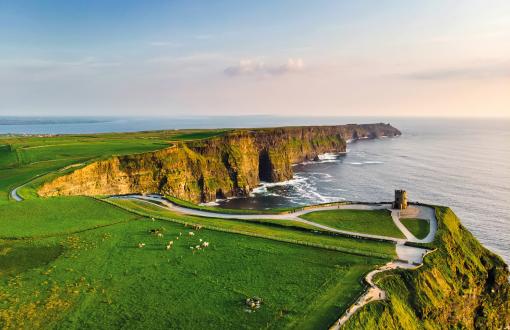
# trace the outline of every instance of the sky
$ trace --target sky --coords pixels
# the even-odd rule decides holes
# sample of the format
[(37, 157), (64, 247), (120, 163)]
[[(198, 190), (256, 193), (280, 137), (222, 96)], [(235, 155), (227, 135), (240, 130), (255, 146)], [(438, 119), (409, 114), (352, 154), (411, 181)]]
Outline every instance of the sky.
[(33, 115), (184, 116), (197, 115), (363, 116), (510, 117), (510, 0), (431, 0), (423, 1), (393, 0), (353, 1), (331, 0), (234, 1), (90, 0), (32, 0), (14, 1), (0, 1), (0, 115)]

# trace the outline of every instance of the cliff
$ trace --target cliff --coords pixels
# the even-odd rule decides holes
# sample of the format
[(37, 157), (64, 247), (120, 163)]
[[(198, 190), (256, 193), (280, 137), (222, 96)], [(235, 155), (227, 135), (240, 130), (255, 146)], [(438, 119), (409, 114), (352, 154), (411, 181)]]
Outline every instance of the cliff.
[(375, 282), (388, 293), (389, 300), (371, 303), (355, 314), (345, 325), (345, 329), (510, 329), (510, 288), (508, 267), (501, 258), (486, 249), (462, 226), (450, 208), (438, 207), (436, 213), (438, 220), (438, 230), (433, 246), (438, 249), (425, 257), (423, 266), (416, 270), (403, 270), (381, 273)]
[(203, 202), (233, 196), (244, 196), (261, 181), (272, 182), (287, 180), (293, 177), (291, 164), (314, 159), (320, 154), (330, 152), (346, 152), (346, 140), (400, 135), (399, 131), (390, 124), (377, 124), (328, 126), (290, 127), (231, 131), (221, 136), (207, 139), (187, 142), (180, 142), (173, 146), (159, 151), (133, 155), (115, 157), (94, 163), (45, 184), (39, 190), (40, 196), (73, 195), (105, 195), (139, 193), (159, 193), (194, 202)]

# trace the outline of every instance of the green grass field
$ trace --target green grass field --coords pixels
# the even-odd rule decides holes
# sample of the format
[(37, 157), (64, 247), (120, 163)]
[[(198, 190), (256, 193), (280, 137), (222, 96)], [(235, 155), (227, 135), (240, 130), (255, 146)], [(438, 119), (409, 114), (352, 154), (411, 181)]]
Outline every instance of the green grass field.
[[(12, 238), (0, 240), (0, 327), (5, 328), (97, 328), (99, 324), (105, 328), (175, 328), (194, 329), (198, 327), (217, 328), (298, 328), (313, 329), (326, 327), (333, 322), (362, 289), (359, 279), (362, 275), (387, 260), (301, 245), (213, 230), (201, 229), (192, 237), (187, 234), (191, 229), (179, 223), (160, 220), (152, 221), (103, 202), (87, 198), (77, 197), (0, 203), (2, 214), (8, 215), (1, 219), (2, 236)], [(246, 313), (243, 300), (253, 295), (260, 296), (264, 301), (261, 309), (253, 313)], [(210, 246), (193, 254), (190, 247), (200, 244), (199, 238), (210, 242)], [(148, 232), (155, 228), (161, 229), (165, 237), (159, 238)], [(174, 241), (174, 247), (167, 251), (164, 246), (169, 239)], [(137, 248), (138, 243), (146, 243), (145, 248)], [(32, 211), (24, 213), (22, 205)], [(58, 210), (66, 210), (57, 217)], [(197, 219), (184, 217), (191, 222)]]
[(135, 212), (140, 215), (144, 215), (181, 223), (196, 224), (228, 232), (241, 233), (254, 236), (263, 237), (270, 237), (274, 239), (297, 243), (306, 245), (306, 244), (328, 248), (355, 254), (385, 258), (391, 258), (395, 256), (395, 247), (393, 243), (359, 239), (341, 236), (334, 236), (330, 234), (310, 231), (314, 228), (303, 227), (301, 223), (282, 220), (264, 221), (259, 220), (255, 221), (224, 219), (200, 217), (179, 214), (144, 202), (128, 200), (111, 200), (115, 204)]
[(421, 239), (425, 238), (428, 234), (430, 230), (430, 226), (428, 221), (423, 219), (407, 218), (409, 219), (401, 219), (402, 224), (413, 234), (416, 238)]
[(335, 228), (348, 231), (378, 235), (399, 238), (405, 238), (405, 237), (396, 226), (393, 222), (389, 211), (385, 210), (327, 210), (308, 213), (301, 216), (304, 219), (329, 226)]
[[(276, 328), (309, 329), (326, 328), (342, 313), (363, 290), (361, 279), (367, 272), (395, 257), (395, 246), (390, 243), (335, 235), (297, 221), (271, 220), (233, 220), (188, 216), (172, 212), (144, 202), (119, 200), (102, 200), (86, 197), (38, 198), (36, 188), (45, 181), (93, 161), (111, 156), (156, 150), (184, 140), (202, 139), (223, 134), (225, 130), (181, 130), (131, 133), (86, 135), (68, 135), (49, 137), (0, 137), (0, 329), (55, 329), (140, 328), (167, 329), (226, 328), (245, 329)], [(244, 299), (256, 295), (263, 299), (262, 307), (254, 313), (245, 312)], [(10, 201), (9, 193), (12, 189), (24, 185), (17, 191), (25, 200), (21, 202)], [(191, 247), (200, 244), (200, 239), (210, 242), (210, 246), (193, 253)], [(193, 236), (188, 235), (192, 223), (204, 226)], [(165, 236), (160, 238), (148, 232), (157, 227)], [(165, 246), (169, 240), (175, 241), (172, 250), (166, 250)]]

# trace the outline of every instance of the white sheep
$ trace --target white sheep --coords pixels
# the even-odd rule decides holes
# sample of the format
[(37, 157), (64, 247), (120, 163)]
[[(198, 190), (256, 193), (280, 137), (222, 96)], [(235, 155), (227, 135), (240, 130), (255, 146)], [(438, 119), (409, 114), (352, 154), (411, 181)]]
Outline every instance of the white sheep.
[(141, 248), (145, 247), (145, 243), (138, 243), (138, 247)]
[(158, 234), (157, 232), (157, 237), (161, 238), (162, 236), (163, 238), (163, 235), (160, 231)]
[(204, 240), (200, 239), (198, 240), (201, 242)]
[(196, 234), (194, 232), (190, 231), (189, 234), (189, 236), (193, 236)]
[(203, 242), (202, 245), (204, 247), (208, 247), (209, 246), (209, 242)]

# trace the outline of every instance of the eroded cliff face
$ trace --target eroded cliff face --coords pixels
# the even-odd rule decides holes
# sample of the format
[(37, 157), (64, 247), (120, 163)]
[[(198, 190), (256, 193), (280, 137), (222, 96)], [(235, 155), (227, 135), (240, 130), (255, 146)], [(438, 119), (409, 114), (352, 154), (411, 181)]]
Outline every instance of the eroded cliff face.
[(166, 149), (147, 153), (116, 157), (94, 163), (45, 184), (39, 190), (40, 196), (73, 195), (107, 195), (137, 193), (159, 193), (173, 196), (194, 202), (204, 202), (227, 197), (245, 195), (262, 181), (271, 182), (282, 181), (292, 178), (292, 164), (314, 159), (320, 154), (330, 152), (346, 152), (346, 141), (364, 138), (393, 137), (401, 134), (397, 129), (388, 124), (295, 127), (245, 130), (236, 130), (219, 137), (202, 140), (180, 143)]

